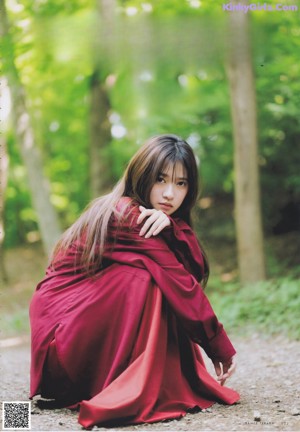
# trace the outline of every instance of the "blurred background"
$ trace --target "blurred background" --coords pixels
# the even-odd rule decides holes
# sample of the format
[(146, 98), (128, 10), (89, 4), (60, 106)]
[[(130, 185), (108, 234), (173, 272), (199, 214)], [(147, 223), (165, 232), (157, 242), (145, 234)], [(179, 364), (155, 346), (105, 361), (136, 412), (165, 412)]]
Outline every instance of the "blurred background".
[(129, 159), (147, 137), (161, 133), (175, 133), (187, 139), (197, 155), (201, 180), (201, 196), (195, 210), (195, 229), (210, 259), (211, 276), (206, 290), (219, 317), (229, 330), (237, 333), (254, 332), (269, 334), (279, 333), (300, 339), (300, 260), (300, 61), (300, 12), (285, 1), (286, 10), (254, 10), (247, 13), (225, 10), (223, 3), (209, 0), (71, 0), (1, 0), (1, 163), (1, 276), (3, 287), (1, 295), (2, 338), (29, 333), (28, 304), (38, 281), (43, 277), (49, 254), (57, 238), (78, 216), (91, 199), (109, 191), (122, 174)]

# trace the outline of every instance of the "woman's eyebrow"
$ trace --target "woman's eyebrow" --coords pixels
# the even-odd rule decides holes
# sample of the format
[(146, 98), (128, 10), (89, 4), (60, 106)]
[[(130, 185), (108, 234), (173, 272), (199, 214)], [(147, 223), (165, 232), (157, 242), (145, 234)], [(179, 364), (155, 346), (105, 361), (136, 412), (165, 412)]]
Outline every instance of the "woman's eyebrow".
[[(188, 181), (188, 178), (186, 177), (176, 177), (176, 180), (183, 180)], [(170, 176), (166, 173), (162, 172), (161, 171), (159, 175), (164, 177), (168, 177)]]

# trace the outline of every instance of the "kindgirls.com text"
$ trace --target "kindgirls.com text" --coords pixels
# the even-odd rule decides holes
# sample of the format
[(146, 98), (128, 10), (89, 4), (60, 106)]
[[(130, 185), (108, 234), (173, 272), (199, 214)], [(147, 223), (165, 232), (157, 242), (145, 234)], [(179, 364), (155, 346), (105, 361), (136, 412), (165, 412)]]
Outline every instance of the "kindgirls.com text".
[(241, 11), (245, 13), (246, 13), (250, 11), (263, 11), (261, 10), (273, 12), (274, 11), (282, 12), (289, 11), (298, 11), (298, 6), (296, 5), (285, 5), (281, 3), (278, 3), (274, 5), (272, 5), (265, 3), (252, 3), (248, 5), (245, 5), (241, 3), (236, 4), (230, 3), (223, 3), (222, 7), (224, 11), (228, 11), (230, 12), (237, 11)]

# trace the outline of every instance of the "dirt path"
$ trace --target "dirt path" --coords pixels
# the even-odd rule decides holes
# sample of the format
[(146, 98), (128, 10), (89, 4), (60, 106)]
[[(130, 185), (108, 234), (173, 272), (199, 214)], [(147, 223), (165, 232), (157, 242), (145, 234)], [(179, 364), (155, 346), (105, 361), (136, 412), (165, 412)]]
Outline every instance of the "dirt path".
[[(137, 431), (260, 431), (300, 431), (300, 342), (288, 342), (282, 338), (278, 338), (263, 340), (258, 336), (245, 340), (238, 339), (234, 341), (238, 354), (238, 369), (228, 384), (241, 393), (241, 402), (233, 407), (223, 406), (217, 404), (207, 411), (188, 415), (182, 419), (159, 423), (119, 428), (112, 430)], [(8, 401), (27, 401), (29, 381), (29, 346), (27, 342), (19, 346), (1, 348), (1, 400)], [(83, 430), (77, 422), (77, 414), (66, 409), (52, 410), (40, 410), (33, 401), (32, 406), (32, 431), (72, 431)], [(94, 430), (108, 430), (94, 427)]]

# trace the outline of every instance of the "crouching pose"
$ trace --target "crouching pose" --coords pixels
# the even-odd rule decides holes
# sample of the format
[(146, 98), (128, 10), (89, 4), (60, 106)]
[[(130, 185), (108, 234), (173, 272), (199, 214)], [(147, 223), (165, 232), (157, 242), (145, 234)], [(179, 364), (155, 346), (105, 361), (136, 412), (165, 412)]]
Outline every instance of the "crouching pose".
[[(207, 259), (191, 227), (191, 210), (197, 200), (198, 180), (196, 161), (191, 147), (182, 139), (174, 135), (159, 135), (147, 141), (131, 160), (122, 178), (111, 193), (93, 201), (74, 224), (65, 232), (56, 246), (44, 279), (38, 284), (30, 306), (32, 338), (31, 397), (38, 395), (58, 401), (63, 406), (79, 406), (79, 423), (85, 427), (94, 425), (133, 424), (180, 417), (193, 408), (205, 409), (215, 402), (234, 404), (240, 396), (233, 390), (224, 386), (225, 381), (235, 369), (235, 351), (222, 325), (218, 320), (203, 290), (208, 277)], [(207, 372), (201, 354), (200, 345), (212, 361), (216, 372), (216, 379)]]

